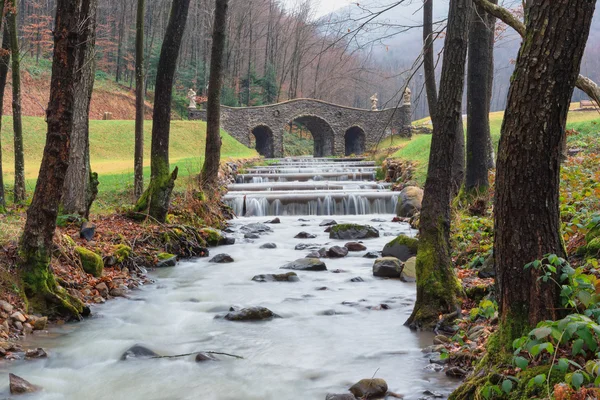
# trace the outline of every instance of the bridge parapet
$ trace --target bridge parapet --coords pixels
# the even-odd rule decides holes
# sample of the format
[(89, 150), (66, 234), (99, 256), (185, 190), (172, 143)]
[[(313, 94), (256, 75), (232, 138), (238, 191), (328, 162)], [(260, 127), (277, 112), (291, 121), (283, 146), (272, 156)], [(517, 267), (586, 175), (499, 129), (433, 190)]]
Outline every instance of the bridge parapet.
[[(293, 121), (305, 126), (311, 133), (315, 141), (314, 155), (320, 157), (325, 156), (359, 154), (373, 147), (382, 139), (394, 133), (406, 137), (412, 137), (411, 118), (411, 104), (405, 104), (400, 107), (376, 111), (347, 107), (312, 99), (299, 99), (266, 106), (235, 108), (222, 106), (221, 127), (242, 143), (250, 147), (252, 142), (256, 142), (256, 149), (266, 157), (283, 157), (283, 135)], [(206, 121), (206, 110), (189, 109), (189, 119)]]

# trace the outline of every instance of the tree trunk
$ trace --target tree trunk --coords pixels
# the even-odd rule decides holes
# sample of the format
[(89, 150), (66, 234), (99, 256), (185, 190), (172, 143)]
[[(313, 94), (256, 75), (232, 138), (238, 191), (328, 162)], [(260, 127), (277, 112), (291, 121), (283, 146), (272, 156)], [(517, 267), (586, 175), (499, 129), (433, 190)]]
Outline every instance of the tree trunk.
[(453, 198), (458, 195), (465, 179), (466, 162), (465, 157), (465, 138), (464, 125), (462, 113), (462, 107), (460, 111), (461, 116), (458, 122), (455, 144), (454, 145), (454, 153), (451, 172), (451, 197)]
[(228, 6), (228, 0), (216, 0), (216, 5), (213, 29), (213, 34), (209, 83), (207, 109), (207, 133), (205, 155), (205, 161), (202, 169), (201, 178), (202, 187), (209, 190), (216, 190), (218, 183), (218, 175), (220, 164), (220, 152), (222, 141), (220, 134), (220, 98), (222, 85), (223, 67), (223, 59), (226, 35), (225, 30)]
[(450, 221), (450, 206), (452, 187), (451, 170), (447, 167), (453, 165), (455, 144), (462, 114), (461, 110), (468, 37), (468, 29), (471, 12), (471, 0), (451, 0), (450, 5), (441, 80), (430, 153), (429, 166), (424, 192), (423, 205), (420, 219), (419, 244), (417, 259), (417, 299), (414, 310), (407, 323), (411, 328), (430, 328), (435, 325), (440, 314), (455, 312), (457, 305), (457, 295), (461, 289), (453, 271), (449, 245)]
[[(8, 31), (6, 26), (3, 26), (3, 13), (5, 1), (4, 0), (0, 0), (0, 31), (4, 31), (2, 43), (2, 52), (0, 55), (0, 133), (2, 129), (2, 124), (4, 96), (10, 60), (10, 44)], [(3, 179), (2, 158), (2, 154), (1, 133), (0, 136), (0, 213), (6, 213), (6, 200), (4, 183)]]
[(70, 156), (69, 165), (65, 178), (62, 202), (62, 213), (67, 214), (77, 214), (88, 219), (91, 205), (98, 192), (98, 185), (97, 174), (91, 173), (89, 149), (89, 112), (95, 77), (95, 53), (97, 0), (88, 0), (85, 5), (87, 8), (81, 10), (81, 17), (82, 25), (80, 29), (81, 40), (78, 52), (78, 64), (82, 70), (74, 84), (76, 98), (73, 111), (73, 130), (71, 136)]
[(145, 107), (144, 72), (144, 33), (145, 11), (145, 0), (137, 0), (136, 34), (136, 106), (135, 137), (134, 172), (134, 194), (136, 201), (143, 194), (144, 178), (143, 174), (144, 144), (144, 129)]
[(493, 54), (495, 18), (483, 11), (480, 7), (473, 5), (473, 14), (469, 34), (469, 45), (467, 83), (467, 156), (465, 189), (467, 193), (479, 193), (486, 190), (489, 185), (488, 175), (490, 142), (490, 123), (489, 116), (492, 93), (493, 75)]
[(8, 0), (7, 6), (7, 23), (10, 33), (10, 38), (12, 58), (12, 87), (13, 99), (12, 103), (13, 113), (14, 149), (15, 183), (14, 181), (14, 203), (22, 203), (26, 197), (24, 166), (25, 162), (24, 159), (23, 136), (22, 122), (21, 99), (20, 60), (17, 21), (17, 0)]
[(177, 166), (170, 174), (169, 157), (169, 144), (172, 98), (172, 93), (178, 57), (189, 10), (190, 0), (173, 0), (172, 7), (158, 63), (155, 90), (155, 101), (153, 119), (151, 150), (151, 180), (146, 191), (139, 199), (134, 210), (141, 213), (146, 212), (158, 222), (165, 222), (169, 207), (172, 192), (178, 172)]
[(503, 122), (498, 161), (496, 186), (494, 251), (499, 295), (501, 343), (506, 351), (512, 351), (512, 340), (523, 335), (540, 321), (557, 318), (560, 287), (552, 282), (544, 283), (537, 278), (543, 273), (534, 269), (524, 269), (524, 264), (540, 259), (549, 254), (566, 255), (561, 236), (559, 198), (561, 148), (571, 98), (577, 78), (596, 3), (588, 0), (533, 0), (529, 9), (525, 37), (516, 63), (508, 98), (508, 105)]
[(424, 19), (423, 32), (424, 50), (423, 61), (423, 65), (425, 76), (425, 82), (429, 112), (432, 123), (432, 126), (436, 126), (434, 120), (436, 111), (437, 99), (437, 87), (435, 73), (434, 48), (433, 17), (433, 0), (425, 0), (423, 6)]
[(75, 84), (79, 79), (81, 69), (78, 63), (78, 48), (81, 42), (78, 29), (80, 25), (80, 10), (83, 4), (89, 4), (89, 0), (57, 0), (56, 17), (56, 25), (54, 31), (54, 51), (49, 105), (47, 111), (48, 132), (39, 175), (31, 204), (27, 212), (27, 218), (20, 242), (20, 258), (19, 265), (30, 312), (40, 312), (46, 314), (66, 314), (80, 316), (84, 310), (84, 305), (78, 300), (72, 297), (58, 285), (50, 268), (50, 261), (53, 249), (53, 238), (56, 226), (56, 220), (66, 172), (69, 164), (70, 141), (73, 128), (73, 112), (75, 105)]

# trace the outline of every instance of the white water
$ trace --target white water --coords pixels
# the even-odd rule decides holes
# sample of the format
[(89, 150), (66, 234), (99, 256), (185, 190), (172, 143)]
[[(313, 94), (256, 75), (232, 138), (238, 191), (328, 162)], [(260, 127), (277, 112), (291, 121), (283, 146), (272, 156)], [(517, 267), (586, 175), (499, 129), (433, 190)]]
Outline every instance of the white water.
[[(278, 268), (309, 253), (293, 250), (298, 243), (314, 243), (324, 246), (343, 245), (345, 241), (331, 240), (319, 224), (324, 217), (308, 216), (281, 217), (281, 224), (268, 225), (274, 230), (254, 241), (244, 240), (240, 226), (253, 222), (265, 222), (265, 217), (243, 218), (232, 221), (236, 245), (211, 249), (211, 256), (228, 252), (236, 261), (230, 264), (210, 264), (207, 258), (182, 262), (177, 267), (160, 270), (152, 274), (157, 282), (131, 293), (131, 299), (118, 299), (93, 308), (94, 317), (87, 321), (53, 329), (48, 337), (35, 337), (29, 345), (46, 347), (51, 357), (46, 360), (0, 364), (0, 398), (7, 393), (8, 372), (12, 372), (44, 388), (43, 392), (27, 397), (36, 400), (82, 399), (149, 400), (178, 399), (227, 400), (324, 400), (326, 393), (343, 393), (358, 380), (375, 376), (386, 379), (392, 392), (405, 394), (407, 399), (418, 399), (425, 388), (448, 394), (457, 383), (427, 369), (428, 359), (420, 350), (433, 342), (430, 334), (412, 332), (403, 325), (411, 312), (416, 294), (414, 284), (372, 277), (373, 260), (361, 257), (365, 252), (353, 253), (342, 259), (325, 259), (329, 272), (298, 272), (300, 282), (257, 283), (250, 280), (254, 275), (287, 272)], [(413, 234), (407, 224), (392, 223), (393, 214), (379, 215), (350, 215), (333, 217), (340, 223), (370, 224), (379, 229), (382, 237), (363, 241), (369, 251), (379, 251), (393, 237), (401, 233)], [(161, 354), (170, 355), (203, 351), (218, 351), (244, 356), (243, 360), (222, 357), (222, 361), (196, 364), (192, 356), (182, 358), (118, 361), (122, 353), (133, 344), (142, 344)], [(267, 307), (284, 318), (258, 323), (231, 322), (213, 317), (232, 306), (246, 307), (257, 306)], [(305, 240), (293, 238), (300, 230), (316, 234), (318, 238)], [(277, 249), (259, 249), (266, 242), (277, 243)], [(389, 310), (367, 309), (383, 303), (391, 306)], [(349, 282), (353, 277), (361, 277), (365, 282)], [(337, 315), (322, 315), (327, 310), (334, 310)], [(307, 211), (299, 205), (298, 212)], [(333, 273), (337, 268), (346, 272)]]

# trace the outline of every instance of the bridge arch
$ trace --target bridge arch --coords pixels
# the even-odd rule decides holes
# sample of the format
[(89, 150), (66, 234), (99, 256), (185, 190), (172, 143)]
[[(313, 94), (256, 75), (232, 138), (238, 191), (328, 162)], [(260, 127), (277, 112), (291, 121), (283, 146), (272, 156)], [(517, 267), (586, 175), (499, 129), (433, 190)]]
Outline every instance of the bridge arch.
[(352, 126), (346, 130), (344, 137), (345, 145), (345, 155), (348, 156), (353, 154), (358, 155), (363, 154), (366, 150), (366, 135), (364, 130), (359, 126)]
[(331, 125), (324, 119), (315, 115), (299, 115), (301, 116), (296, 116), (289, 121), (289, 124), (296, 123), (300, 124), (310, 131), (314, 141), (314, 149), (313, 153), (314, 157), (325, 157), (335, 155), (334, 144), (334, 140), (335, 132)]
[[(255, 148), (258, 153), (266, 158), (275, 158), (275, 146), (273, 130), (267, 125), (262, 124), (258, 125), (251, 130), (251, 136), (254, 136)], [(253, 142), (252, 137), (250, 142)]]

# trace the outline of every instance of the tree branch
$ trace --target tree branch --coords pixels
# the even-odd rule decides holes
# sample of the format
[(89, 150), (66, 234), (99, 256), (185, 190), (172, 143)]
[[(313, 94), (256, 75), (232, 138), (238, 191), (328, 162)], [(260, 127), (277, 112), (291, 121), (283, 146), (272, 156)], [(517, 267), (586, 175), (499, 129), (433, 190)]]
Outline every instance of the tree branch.
[[(492, 3), (487, 0), (473, 0), (475, 4), (479, 6), (490, 14), (501, 20), (515, 30), (522, 37), (524, 37), (526, 32), (526, 27), (524, 23), (518, 19), (506, 9)], [(576, 82), (576, 87), (584, 92), (600, 106), (600, 86), (589, 78), (579, 75)]]

